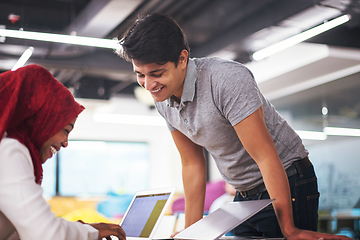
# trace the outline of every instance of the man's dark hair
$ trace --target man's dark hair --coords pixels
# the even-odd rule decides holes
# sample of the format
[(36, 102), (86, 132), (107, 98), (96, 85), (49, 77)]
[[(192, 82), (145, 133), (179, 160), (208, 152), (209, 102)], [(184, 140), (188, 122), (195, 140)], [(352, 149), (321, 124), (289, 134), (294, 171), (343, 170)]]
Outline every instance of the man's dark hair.
[(185, 49), (190, 54), (190, 49), (184, 33), (176, 21), (171, 17), (167, 15), (159, 13), (154, 13), (142, 18), (137, 19), (133, 26), (129, 28), (120, 42), (122, 49), (117, 53), (123, 58), (128, 61), (135, 61), (144, 64), (155, 63), (161, 65), (165, 64), (168, 62), (174, 62), (176, 67), (181, 53)]

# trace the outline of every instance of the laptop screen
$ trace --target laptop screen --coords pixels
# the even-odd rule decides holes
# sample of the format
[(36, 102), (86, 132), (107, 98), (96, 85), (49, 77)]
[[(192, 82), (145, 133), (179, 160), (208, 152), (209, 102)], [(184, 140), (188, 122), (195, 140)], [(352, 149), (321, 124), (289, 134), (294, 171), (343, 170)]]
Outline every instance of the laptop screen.
[(127, 237), (141, 237), (148, 238), (152, 231), (171, 194), (170, 192), (168, 193), (151, 194), (136, 196), (122, 222), (121, 225), (125, 232)]

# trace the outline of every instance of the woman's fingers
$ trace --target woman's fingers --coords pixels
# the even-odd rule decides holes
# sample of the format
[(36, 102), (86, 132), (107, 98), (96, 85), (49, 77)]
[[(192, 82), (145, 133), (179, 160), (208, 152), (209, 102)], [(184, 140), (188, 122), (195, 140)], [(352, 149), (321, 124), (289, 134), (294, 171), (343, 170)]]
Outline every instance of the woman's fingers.
[(99, 239), (106, 238), (107, 240), (111, 240), (110, 236), (112, 235), (118, 237), (119, 240), (124, 240), (126, 239), (126, 235), (124, 231), (120, 226), (116, 224), (102, 223), (93, 223), (89, 225), (91, 225), (99, 231)]

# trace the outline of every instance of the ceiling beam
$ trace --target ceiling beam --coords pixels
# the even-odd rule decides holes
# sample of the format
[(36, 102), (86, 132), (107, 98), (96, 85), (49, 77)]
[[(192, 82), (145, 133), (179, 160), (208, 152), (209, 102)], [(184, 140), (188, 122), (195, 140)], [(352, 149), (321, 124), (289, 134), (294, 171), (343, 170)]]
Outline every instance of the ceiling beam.
[(142, 1), (143, 0), (124, 0), (120, 1), (116, 0), (92, 0), (88, 5), (70, 25), (66, 30), (65, 33), (69, 34), (74, 31), (80, 36), (93, 37), (101, 38), (105, 37), (125, 19), (127, 18)]
[(221, 34), (202, 45), (191, 50), (191, 57), (203, 57), (220, 50), (226, 47), (235, 42), (241, 43), (241, 41), (255, 32), (270, 26), (275, 25), (281, 21), (295, 14), (313, 6), (320, 1), (308, 0), (304, 0), (300, 1), (296, 0), (280, 0), (282, 1), (277, 1), (273, 4), (256, 13), (249, 16), (244, 20), (240, 22), (234, 27), (228, 31)]

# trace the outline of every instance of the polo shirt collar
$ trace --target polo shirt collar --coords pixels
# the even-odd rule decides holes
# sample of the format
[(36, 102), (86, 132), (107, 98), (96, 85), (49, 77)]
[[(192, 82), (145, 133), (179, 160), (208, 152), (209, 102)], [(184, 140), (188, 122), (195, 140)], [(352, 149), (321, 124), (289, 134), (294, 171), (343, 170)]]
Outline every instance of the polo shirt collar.
[[(194, 100), (195, 92), (196, 73), (197, 71), (195, 62), (193, 59), (189, 59), (188, 66), (187, 64), (186, 76), (184, 81), (184, 85), (181, 100), (180, 105), (184, 105), (185, 102), (192, 101)], [(170, 98), (166, 100), (168, 106), (174, 107), (178, 106), (178, 103), (172, 98), (174, 97), (170, 97)]]

